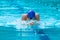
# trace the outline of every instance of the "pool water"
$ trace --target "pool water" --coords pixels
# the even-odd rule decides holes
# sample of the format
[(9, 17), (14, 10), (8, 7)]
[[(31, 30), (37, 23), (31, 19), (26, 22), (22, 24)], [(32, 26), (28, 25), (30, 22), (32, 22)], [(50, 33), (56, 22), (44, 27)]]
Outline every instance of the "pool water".
[[(60, 40), (60, 2), (59, 4), (60, 0), (48, 0), (50, 1), (46, 0), (0, 0), (0, 40)], [(40, 25), (34, 25), (34, 27), (40, 27), (37, 29), (35, 28), (35, 30), (32, 26), (32, 28), (28, 28), (31, 26), (27, 25), (27, 22), (26, 25), (22, 25), (21, 22), (22, 24), (21, 16), (22, 18), (22, 14), (26, 14), (28, 10), (30, 10), (31, 8), (33, 10), (40, 15), (40, 23), (39, 21)]]

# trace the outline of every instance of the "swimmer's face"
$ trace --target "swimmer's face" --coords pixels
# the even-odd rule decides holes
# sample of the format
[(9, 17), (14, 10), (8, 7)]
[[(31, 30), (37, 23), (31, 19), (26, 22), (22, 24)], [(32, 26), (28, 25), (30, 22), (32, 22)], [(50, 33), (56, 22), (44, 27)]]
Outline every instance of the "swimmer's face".
[(26, 17), (31, 20), (31, 19), (35, 19), (35, 17), (32, 18)]
[(33, 18), (27, 18), (31, 20)]

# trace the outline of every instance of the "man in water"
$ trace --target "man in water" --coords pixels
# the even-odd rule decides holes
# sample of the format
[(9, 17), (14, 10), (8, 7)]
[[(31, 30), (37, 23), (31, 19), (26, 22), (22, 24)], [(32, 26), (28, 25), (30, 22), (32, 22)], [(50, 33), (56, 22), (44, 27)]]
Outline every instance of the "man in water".
[[(23, 16), (22, 16), (22, 21), (26, 21), (29, 20), (30, 23), (29, 23), (30, 25), (34, 25), (34, 22), (31, 21), (32, 19), (33, 21), (36, 20), (36, 21), (39, 24), (39, 15), (38, 14), (35, 14), (35, 12), (33, 10), (30, 10), (30, 11), (29, 10), (27, 14), (23, 14)], [(36, 33), (39, 35), (39, 37), (41, 40), (50, 40), (49, 37), (47, 35), (45, 35), (44, 31), (40, 29), (38, 29)], [(31, 22), (30, 21), (31, 21)], [(37, 26), (38, 27), (38, 26)], [(39, 34), (40, 34), (40, 35)], [(43, 34), (43, 35), (42, 35)]]
[[(39, 15), (38, 14), (34, 14), (36, 13), (32, 10), (29, 10), (27, 14), (23, 14), (22, 19), (23, 21), (30, 20), (34, 20), (39, 21)], [(34, 23), (35, 22), (30, 22), (30, 25), (33, 25)]]

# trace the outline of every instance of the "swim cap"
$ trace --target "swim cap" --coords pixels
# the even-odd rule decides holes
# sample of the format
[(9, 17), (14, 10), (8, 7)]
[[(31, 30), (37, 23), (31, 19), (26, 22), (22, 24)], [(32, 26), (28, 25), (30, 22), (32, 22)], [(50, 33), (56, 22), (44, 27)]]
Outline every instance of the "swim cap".
[(35, 12), (33, 10), (29, 10), (31, 11), (28, 11), (28, 16), (27, 14), (28, 18), (30, 18), (31, 19), (35, 17)]

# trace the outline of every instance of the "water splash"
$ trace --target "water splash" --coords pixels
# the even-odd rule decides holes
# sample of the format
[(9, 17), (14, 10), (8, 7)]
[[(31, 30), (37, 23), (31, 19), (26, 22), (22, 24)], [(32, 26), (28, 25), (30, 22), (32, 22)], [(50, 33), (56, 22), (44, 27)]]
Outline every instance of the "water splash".
[[(20, 30), (20, 29), (25, 29), (29, 27), (27, 26), (27, 22), (24, 22), (21, 20), (21, 17), (18, 18), (15, 18), (15, 17), (9, 17), (9, 19), (6, 16), (3, 18), (3, 16), (0, 17), (2, 19), (0, 19), (0, 26), (6, 26), (6, 27), (11, 27), (12, 24), (12, 27), (16, 28), (17, 30)], [(40, 25), (38, 26), (39, 28), (45, 29), (45, 28), (55, 28), (56, 25), (56, 28), (59, 28), (60, 27), (60, 20), (57, 20), (51, 17), (50, 18), (45, 18), (46, 19), (40, 20), (40, 22), (39, 23)], [(22, 23), (25, 23), (25, 25), (22, 25)], [(12, 18), (12, 19), (11, 18)], [(8, 20), (7, 19), (8, 19)], [(10, 19), (11, 19), (11, 20)], [(10, 20), (10, 21), (9, 21)]]

